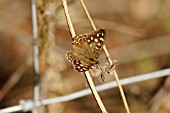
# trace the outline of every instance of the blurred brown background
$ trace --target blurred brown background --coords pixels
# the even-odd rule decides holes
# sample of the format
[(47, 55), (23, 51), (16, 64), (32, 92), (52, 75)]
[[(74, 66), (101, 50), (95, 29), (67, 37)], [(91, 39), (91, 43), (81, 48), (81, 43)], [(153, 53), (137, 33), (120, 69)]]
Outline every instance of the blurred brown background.
[[(168, 0), (84, 0), (85, 3), (97, 27), (105, 27), (107, 34), (106, 45), (112, 58), (118, 60), (119, 64), (117, 67), (117, 71), (120, 78), (128, 77), (151, 72), (167, 68), (170, 66), (170, 33), (170, 1)], [(33, 43), (32, 33), (31, 10), (31, 4), (30, 0), (0, 0), (0, 71), (0, 109), (18, 104), (19, 100), (32, 98), (33, 90), (33, 60), (32, 47)], [(39, 45), (40, 49), (40, 66), (41, 70), (40, 79), (40, 91), (41, 98), (48, 98), (60, 96), (84, 89), (86, 85), (84, 77), (77, 72), (74, 71), (71, 63), (66, 60), (65, 53), (71, 48), (71, 36), (68, 29), (61, 1), (57, 0), (37, 0), (39, 28), (40, 30), (39, 35), (40, 41)], [(132, 113), (170, 113), (170, 98), (169, 91), (170, 87), (169, 82), (169, 78), (166, 77), (123, 86)], [(100, 111), (92, 95), (90, 95), (73, 101), (45, 106), (40, 109), (40, 113), (99, 113)], [(68, 0), (70, 13), (75, 30), (77, 34), (87, 33), (92, 31), (92, 28), (78, 0)], [(118, 88), (114, 88), (99, 93), (109, 113), (126, 113), (120, 96)], [(106, 80), (107, 82), (115, 80), (112, 75), (107, 75)], [(104, 83), (103, 82), (98, 78), (94, 78), (95, 85)], [(43, 29), (47, 29), (44, 32)]]

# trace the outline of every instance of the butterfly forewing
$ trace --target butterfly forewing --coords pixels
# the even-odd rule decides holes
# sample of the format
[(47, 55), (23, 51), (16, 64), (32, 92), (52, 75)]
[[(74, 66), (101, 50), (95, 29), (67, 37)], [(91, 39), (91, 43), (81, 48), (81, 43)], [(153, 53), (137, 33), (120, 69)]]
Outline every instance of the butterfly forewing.
[(86, 34), (84, 35), (80, 35), (75, 37), (73, 43), (72, 41), (74, 51), (78, 53), (79, 54), (84, 56), (85, 55), (87, 57), (92, 55), (93, 54), (92, 50), (87, 42), (87, 36), (89, 35)]
[(93, 65), (98, 63), (97, 59), (100, 54), (102, 47), (105, 43), (105, 30), (103, 29), (97, 29), (97, 30), (91, 33), (82, 35), (79, 35), (75, 37), (74, 38), (73, 43), (72, 41), (73, 47), (73, 51), (70, 51), (66, 54), (68, 59), (72, 64), (74, 67), (74, 69), (80, 72), (83, 72), (89, 70)]
[(98, 29), (95, 31), (92, 32), (94, 33), (89, 34), (87, 38), (87, 40), (91, 47), (93, 51), (93, 55), (95, 58), (99, 58), (97, 57), (99, 56), (103, 46), (105, 43), (105, 36), (106, 34), (104, 29)]

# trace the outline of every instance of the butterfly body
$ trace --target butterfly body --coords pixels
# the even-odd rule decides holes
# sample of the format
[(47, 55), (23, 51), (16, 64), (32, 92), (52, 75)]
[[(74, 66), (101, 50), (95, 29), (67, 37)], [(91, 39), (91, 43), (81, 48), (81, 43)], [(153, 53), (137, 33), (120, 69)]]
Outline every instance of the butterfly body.
[(89, 70), (94, 64), (98, 64), (98, 60), (97, 60), (101, 52), (102, 48), (105, 43), (105, 30), (103, 29), (97, 29), (97, 30), (92, 32), (92, 33), (80, 35), (74, 37), (73, 40), (72, 45), (73, 43), (73, 50), (71, 50), (66, 53), (67, 59), (71, 62), (73, 66), (76, 71), (83, 72)]

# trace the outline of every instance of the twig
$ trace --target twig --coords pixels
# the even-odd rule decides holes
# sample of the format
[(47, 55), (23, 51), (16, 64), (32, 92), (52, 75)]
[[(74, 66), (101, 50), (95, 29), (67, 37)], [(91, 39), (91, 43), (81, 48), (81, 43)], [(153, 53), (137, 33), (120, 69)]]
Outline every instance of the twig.
[[(131, 113), (130, 112), (126, 99), (126, 97), (125, 96), (121, 85), (116, 71), (114, 67), (114, 71), (113, 69), (114, 73), (114, 75), (118, 85), (120, 92), (124, 105), (127, 112), (127, 113)], [(80, 0), (80, 1), (85, 12), (94, 30), (96, 30), (96, 28), (92, 19), (83, 1), (84, 0)], [(105, 45), (104, 44), (103, 49), (104, 51), (107, 59), (110, 65), (111, 65), (112, 67), (113, 63), (107, 50)]]
[(76, 36), (76, 34), (72, 23), (71, 20), (69, 13), (68, 6), (67, 5), (67, 1), (66, 0), (62, 0), (63, 5), (66, 18), (70, 32), (72, 36), (72, 38)]
[[(89, 84), (89, 86), (95, 98), (97, 103), (100, 108), (100, 109), (103, 113), (107, 113), (107, 111), (100, 98), (98, 93), (97, 92), (91, 77), (89, 71), (87, 71), (84, 73), (88, 84)], [(65, 13), (69, 28), (70, 28), (70, 31), (73, 39), (76, 35), (76, 34), (71, 21), (68, 8), (67, 5), (67, 1), (66, 0), (62, 0), (64, 8)]]
[(39, 99), (39, 88), (38, 84), (39, 78), (39, 58), (38, 54), (39, 55), (38, 40), (38, 34), (37, 21), (36, 4), (35, 2), (37, 1), (33, 0), (30, 2), (32, 2), (31, 6), (32, 10), (32, 19), (33, 35), (34, 43), (33, 47), (34, 55), (34, 95), (33, 93), (34, 103), (35, 105), (33, 109), (33, 113), (38, 113), (38, 111), (36, 107), (36, 103)]
[(117, 81), (118, 87), (120, 91), (121, 96), (126, 110), (128, 112), (126, 113), (130, 113), (129, 107), (125, 96), (124, 93), (124, 92), (121, 85), (116, 71), (115, 68), (113, 70), (116, 81)]
[(94, 22), (93, 22), (91, 17), (83, 1), (84, 0), (80, 0), (80, 1), (85, 12), (89, 20), (91, 25), (92, 25), (93, 29), (96, 30), (97, 29), (95, 25), (94, 26)]
[(100, 108), (103, 113), (107, 113), (107, 111), (101, 100), (95, 87), (91, 77), (89, 71), (86, 71), (85, 73), (87, 81), (87, 83), (88, 83), (93, 94)]

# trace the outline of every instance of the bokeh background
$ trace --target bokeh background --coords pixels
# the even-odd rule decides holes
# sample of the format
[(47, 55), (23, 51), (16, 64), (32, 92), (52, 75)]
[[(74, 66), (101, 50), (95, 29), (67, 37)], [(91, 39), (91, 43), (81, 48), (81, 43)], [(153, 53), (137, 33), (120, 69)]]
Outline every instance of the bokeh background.
[[(96, 26), (105, 28), (107, 33), (106, 45), (110, 54), (112, 59), (118, 60), (117, 71), (119, 78), (122, 78), (135, 76), (142, 74), (169, 68), (170, 64), (170, 1), (168, 0), (84, 0), (85, 3), (89, 11)], [(32, 32), (31, 9), (31, 4), (30, 0), (0, 0), (0, 109), (18, 104), (21, 99), (31, 99), (33, 94), (33, 43)], [(66, 60), (65, 53), (71, 48), (71, 36), (66, 21), (61, 1), (59, 0), (37, 0), (39, 33), (40, 63), (40, 95), (41, 99), (46, 98), (50, 98), (64, 95), (87, 88), (86, 85), (85, 78), (79, 73), (74, 71), (71, 63)], [(124, 86), (123, 88), (125, 92), (132, 113), (170, 113), (170, 83), (170, 77), (165, 77), (163, 78), (155, 79)], [(68, 102), (48, 105), (40, 108), (40, 113), (99, 113), (100, 111), (92, 95)], [(69, 8), (72, 21), (77, 34), (81, 34), (90, 32), (93, 30), (78, 0), (68, 0)], [(118, 88), (114, 88), (99, 93), (109, 113), (125, 113), (125, 111), (119, 92)], [(94, 79), (94, 84), (104, 84), (99, 77)], [(114, 79), (113, 75), (108, 75), (106, 78), (106, 82), (113, 81)], [(100, 60), (105, 59), (102, 56)]]

